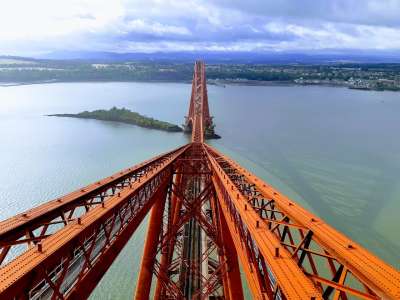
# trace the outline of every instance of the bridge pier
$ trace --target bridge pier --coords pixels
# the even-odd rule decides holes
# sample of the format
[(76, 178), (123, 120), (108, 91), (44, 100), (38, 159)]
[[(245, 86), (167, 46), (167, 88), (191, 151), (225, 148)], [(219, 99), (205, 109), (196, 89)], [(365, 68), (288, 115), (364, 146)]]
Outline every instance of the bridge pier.
[(153, 272), (155, 260), (155, 256), (157, 251), (157, 247), (160, 233), (162, 229), (162, 221), (164, 209), (166, 198), (165, 194), (159, 197), (155, 202), (151, 211), (151, 212), (143, 255), (139, 274), (136, 287), (135, 300), (145, 300), (149, 299), (149, 297), (152, 281)]

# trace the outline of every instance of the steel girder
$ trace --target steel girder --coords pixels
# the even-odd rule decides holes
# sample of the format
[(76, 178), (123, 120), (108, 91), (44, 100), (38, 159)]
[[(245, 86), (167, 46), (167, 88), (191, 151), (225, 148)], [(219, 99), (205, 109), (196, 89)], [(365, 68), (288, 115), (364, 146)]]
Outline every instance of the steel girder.
[[(227, 223), (219, 205), (216, 192), (211, 199), (212, 214), (214, 226), (218, 229), (218, 235), (220, 240), (221, 246), (219, 250), (219, 257), (222, 268), (222, 276), (224, 292), (224, 298), (227, 300), (237, 300), (244, 299), (243, 290), (237, 251), (230, 232), (227, 226)], [(215, 185), (213, 190), (215, 191)]]
[[(175, 178), (171, 186), (169, 200), (164, 213), (164, 225), (159, 237), (154, 239), (158, 241), (157, 251), (152, 254), (153, 271), (157, 278), (157, 283), (155, 291), (155, 299), (207, 299), (211, 297), (215, 299), (243, 299), (239, 268), (235, 259), (234, 247), (228, 248), (222, 242), (221, 232), (214, 208), (215, 202), (215, 196), (211, 176), (211, 171), (202, 145), (194, 143), (186, 153), (176, 161), (174, 170), (176, 170)], [(223, 283), (229, 281), (235, 285), (234, 294), (237, 298), (229, 298), (228, 285)], [(136, 299), (146, 299), (141, 291), (136, 293)], [(140, 274), (149, 274), (143, 263)], [(149, 253), (145, 253), (145, 257), (149, 257)], [(149, 232), (151, 228), (149, 224)]]
[(239, 191), (213, 157), (209, 153), (209, 158), (213, 167), (214, 176), (213, 181), (217, 192), (217, 196), (232, 236), (236, 237), (236, 242), (235, 247), (238, 252), (243, 252), (239, 256), (242, 260), (242, 265), (247, 266), (249, 270), (246, 274), (253, 273), (249, 285), (252, 290), (253, 296), (257, 299), (321, 299), (320, 294), (313, 284), (284, 250), (277, 254), (276, 249), (282, 248), (279, 242), (266, 228), (262, 226), (262, 221), (254, 211), (250, 210), (250, 206), (243, 202), (243, 197)]
[(188, 147), (184, 147), (170, 155), (155, 167), (147, 171), (141, 178), (124, 188), (114, 196), (108, 199), (79, 218), (21, 255), (0, 269), (0, 291), (1, 299), (84, 299), (88, 296), (146, 215), (154, 203), (165, 197), (173, 172), (173, 163)]
[(191, 129), (192, 135), (192, 142), (196, 142), (201, 143), (204, 141), (204, 133), (210, 129), (214, 130), (213, 129), (213, 123), (209, 111), (206, 79), (205, 70), (205, 63), (198, 61), (195, 64), (192, 85), (192, 92), (190, 102), (188, 115), (186, 118), (186, 122), (185, 127), (187, 131)]
[(163, 216), (166, 199), (166, 195), (165, 195), (154, 203), (151, 212), (145, 244), (142, 259), (140, 271), (137, 282), (137, 287), (135, 293), (135, 300), (143, 299), (144, 300), (149, 298), (152, 281), (153, 270), (155, 261), (154, 253), (156, 253), (158, 242), (159, 236), (162, 229), (163, 220)]
[[(220, 192), (221, 205), (234, 222), (237, 232), (248, 249), (250, 258), (255, 257), (257, 266), (266, 264), (270, 277), (275, 279), (283, 296), (289, 298), (291, 286), (298, 294), (305, 286), (310, 292), (309, 283), (312, 282), (314, 289), (312, 297), (327, 299), (347, 299), (352, 296), (361, 299), (400, 299), (400, 273), (395, 269), (373, 255), (359, 245), (346, 237), (312, 214), (302, 208), (297, 204), (213, 148), (206, 146), (209, 158), (213, 166), (215, 184)], [(259, 235), (269, 236), (269, 245), (263, 245), (262, 239), (256, 240)], [(295, 264), (301, 272), (297, 271), (289, 275), (289, 265)], [(283, 270), (276, 266), (276, 261), (283, 263)], [(265, 271), (260, 271), (263, 278), (267, 278)], [(287, 258), (287, 263), (283, 262), (281, 258)], [(276, 253), (271, 256), (268, 250)]]
[(5, 264), (35, 245), (64, 227), (89, 211), (95, 207), (100, 205), (117, 194), (123, 189), (137, 181), (142, 177), (153, 169), (159, 166), (172, 155), (182, 148), (155, 157), (132, 167), (128, 168), (64, 196), (48, 202), (4, 221), (0, 222), (0, 266)]

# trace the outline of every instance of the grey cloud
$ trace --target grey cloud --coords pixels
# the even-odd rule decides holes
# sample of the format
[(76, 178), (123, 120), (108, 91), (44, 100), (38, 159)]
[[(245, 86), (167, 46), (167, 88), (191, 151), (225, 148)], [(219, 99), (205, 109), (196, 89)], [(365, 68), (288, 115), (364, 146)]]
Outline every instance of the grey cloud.
[[(90, 50), (127, 52), (132, 51), (178, 51), (191, 50), (234, 51), (287, 51), (325, 49), (387, 49), (400, 51), (400, 0), (235, 0), (170, 0), (166, 1), (146, 0), (122, 0), (121, 14), (108, 23), (93, 30), (82, 27), (80, 31), (61, 36), (26, 42), (25, 49), (23, 40), (0, 42), (0, 51), (26, 49), (35, 45), (35, 51), (49, 51), (62, 48)], [(96, 21), (96, 17), (89, 10), (79, 15), (73, 15), (72, 18)]]
[(251, 16), (269, 17), (276, 18), (283, 18), (292, 20), (296, 20), (338, 22), (365, 25), (394, 26), (400, 26), (400, 0), (303, 0), (299, 1), (295, 0), (282, 0), (278, 1), (264, 0), (248, 0), (244, 1), (238, 0), (215, 0), (208, 3), (227, 9), (240, 11)]

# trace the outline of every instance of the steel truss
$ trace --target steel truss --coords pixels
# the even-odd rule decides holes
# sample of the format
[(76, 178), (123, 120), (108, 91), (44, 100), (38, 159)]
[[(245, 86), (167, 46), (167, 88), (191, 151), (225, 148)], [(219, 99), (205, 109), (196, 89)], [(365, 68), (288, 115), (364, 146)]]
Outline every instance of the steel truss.
[[(149, 280), (147, 275), (152, 271), (157, 277), (155, 293), (155, 299), (207, 299), (211, 297), (215, 299), (230, 299), (223, 295), (228, 287), (226, 283), (230, 280), (235, 282), (237, 299), (243, 298), (239, 268), (236, 259), (230, 259), (236, 255), (232, 253), (233, 247), (228, 248), (222, 243), (221, 230), (215, 211), (215, 196), (211, 177), (211, 173), (202, 144), (192, 144), (191, 149), (175, 162), (175, 177), (171, 185), (164, 215), (163, 231), (158, 224), (159, 236), (155, 237), (152, 230), (155, 226), (150, 221), (148, 233), (155, 238), (149, 240), (153, 247), (146, 248), (144, 255), (136, 293), (136, 299), (148, 299), (149, 293), (149, 287), (145, 282)], [(149, 260), (153, 264), (146, 264)], [(154, 240), (158, 241), (155, 246)], [(154, 221), (160, 223), (156, 218)], [(147, 252), (150, 248), (152, 252)]]
[(138, 165), (128, 168), (64, 196), (48, 202), (18, 215), (7, 220), (0, 222), (0, 266), (3, 265), (53, 234), (63, 228), (70, 223), (76, 222), (77, 218), (83, 215), (95, 207), (101, 205), (106, 201), (119, 193), (125, 188), (139, 180), (153, 169), (159, 166), (179, 149), (160, 155), (150, 160), (142, 162)]
[(147, 214), (151, 212), (135, 299), (148, 299), (153, 281), (154, 285), (154, 299), (214, 299), (239, 300), (244, 298), (239, 265), (239, 260), (254, 299), (400, 299), (400, 273), (252, 174), (230, 159), (204, 143), (205, 132), (214, 128), (209, 113), (204, 63), (196, 62), (188, 117), (185, 128), (192, 131), (192, 143), (154, 158), (0, 223), (0, 299), (86, 299)]
[[(307, 296), (299, 294), (302, 288), (309, 287), (311, 282), (315, 290), (307, 297), (329, 299), (347, 299), (353, 297), (361, 299), (397, 299), (400, 295), (400, 275), (398, 271), (383, 262), (315, 216), (305, 210), (298, 205), (228, 158), (209, 146), (205, 146), (214, 168), (215, 176), (214, 181), (221, 199), (220, 203), (235, 225), (231, 230), (232, 235), (238, 234), (242, 243), (246, 249), (247, 255), (246, 259), (254, 265), (259, 278), (263, 278), (266, 282), (254, 287), (254, 292), (264, 290), (269, 299), (280, 295), (284, 298), (292, 294), (290, 287), (300, 300)], [(298, 271), (289, 275), (289, 264), (295, 271), (294, 263), (302, 273)], [(268, 238), (269, 247), (264, 245), (260, 235)], [(284, 266), (284, 270), (279, 268), (275, 262)], [(289, 258), (286, 262), (281, 258)]]
[(205, 67), (204, 63), (200, 62), (196, 62), (194, 70), (193, 80), (192, 85), (192, 92), (189, 106), (189, 110), (188, 115), (185, 122), (185, 131), (190, 132), (191, 130), (192, 138), (192, 142), (201, 143), (204, 141), (204, 135), (214, 135), (214, 126), (212, 118), (210, 115), (209, 110), (206, 79), (205, 71)]
[(172, 164), (188, 147), (184, 147), (177, 150), (168, 155), (156, 166), (148, 170), (141, 178), (122, 189), (119, 193), (108, 199), (79, 218), (21, 255), (2, 268), (0, 274), (0, 294), (2, 299), (83, 299), (87, 297), (121, 250), (155, 202), (161, 201), (166, 192), (173, 171)]

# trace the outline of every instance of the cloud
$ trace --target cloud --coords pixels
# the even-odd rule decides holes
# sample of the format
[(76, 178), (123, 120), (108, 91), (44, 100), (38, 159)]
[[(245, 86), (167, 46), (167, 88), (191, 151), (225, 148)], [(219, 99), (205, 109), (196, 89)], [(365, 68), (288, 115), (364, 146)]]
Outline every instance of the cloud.
[(9, 54), (31, 54), (65, 50), (133, 52), (206, 50), (211, 51), (292, 51), (336, 49), (389, 50), (400, 51), (400, 0), (282, 0), (278, 1), (266, 0), (185, 0), (57, 0), (2, 0), (0, 12), (0, 53)]
[(132, 32), (144, 34), (149, 34), (157, 36), (163, 36), (167, 34), (178, 35), (190, 35), (191, 33), (186, 27), (170, 25), (164, 25), (158, 22), (153, 22), (149, 23), (141, 19), (135, 19), (126, 23), (125, 29), (128, 33), (132, 33)]
[(276, 1), (264, 0), (248, 0), (244, 1), (238, 0), (217, 0), (210, 2), (226, 9), (237, 10), (250, 16), (254, 16), (274, 18), (282, 18), (287, 20), (306, 21), (314, 20), (319, 22), (321, 21), (347, 23), (365, 25), (396, 26), (400, 26), (400, 21), (399, 17), (400, 11), (400, 0), (302, 0), (282, 0)]

